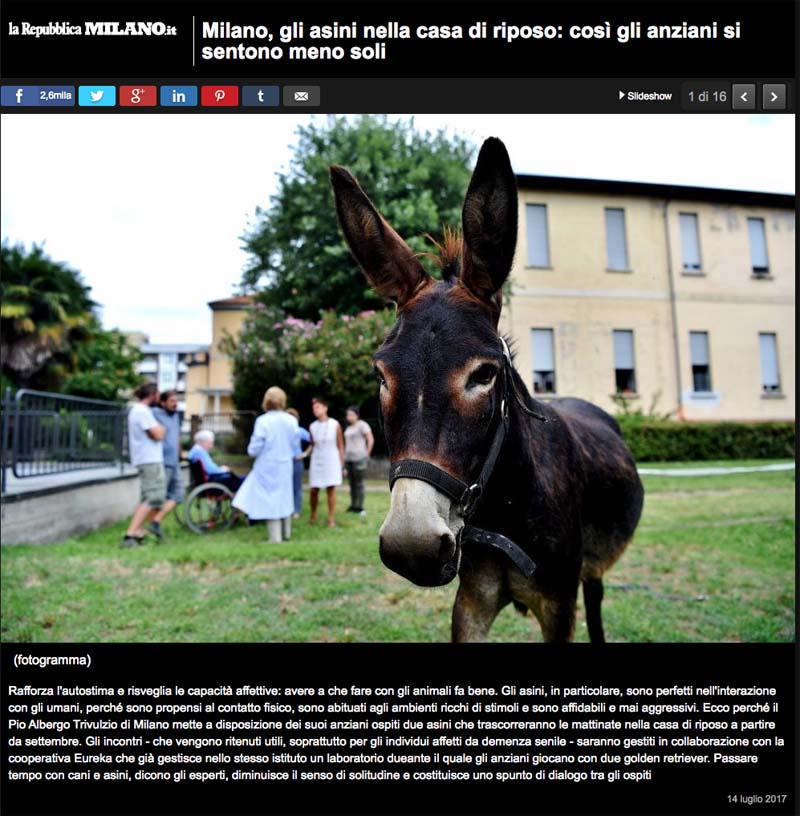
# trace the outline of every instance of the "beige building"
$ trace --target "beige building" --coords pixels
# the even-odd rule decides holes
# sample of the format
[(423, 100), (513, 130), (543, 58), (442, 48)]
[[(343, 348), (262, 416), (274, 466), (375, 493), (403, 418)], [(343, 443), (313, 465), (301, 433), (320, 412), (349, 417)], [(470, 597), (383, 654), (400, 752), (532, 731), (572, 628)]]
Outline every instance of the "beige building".
[(519, 237), (510, 298), (501, 325), (515, 340), (518, 369), (539, 398), (579, 395), (615, 413), (614, 395), (625, 395), (632, 406), (689, 419), (794, 419), (794, 329), (795, 229), (794, 196), (705, 188), (518, 175), (520, 196)]
[(137, 366), (137, 373), (145, 380), (156, 382), (160, 392), (175, 389), (178, 393), (178, 410), (184, 414), (187, 410), (187, 403), (191, 400), (190, 387), (187, 382), (189, 378), (189, 369), (194, 360), (207, 357), (207, 347), (196, 344), (151, 344), (147, 335), (140, 332), (130, 332), (126, 334), (129, 343), (138, 347), (142, 357)]
[(237, 411), (232, 401), (233, 383), (230, 358), (220, 350), (220, 343), (227, 334), (237, 338), (248, 310), (252, 304), (253, 298), (249, 296), (238, 296), (210, 302), (208, 305), (212, 314), (212, 342), (210, 347), (197, 354), (188, 364), (186, 380), (186, 415), (229, 414)]

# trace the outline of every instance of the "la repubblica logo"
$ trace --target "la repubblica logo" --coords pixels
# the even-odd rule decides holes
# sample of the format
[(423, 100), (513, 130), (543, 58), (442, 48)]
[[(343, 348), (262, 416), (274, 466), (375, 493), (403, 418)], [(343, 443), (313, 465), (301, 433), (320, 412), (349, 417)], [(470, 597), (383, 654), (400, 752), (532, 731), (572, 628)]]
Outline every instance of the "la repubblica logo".
[(8, 36), (58, 37), (69, 36), (177, 36), (177, 26), (158, 21), (85, 21), (81, 23), (74, 23), (67, 21), (48, 22), (43, 24), (35, 24), (23, 21), (18, 22), (8, 21)]

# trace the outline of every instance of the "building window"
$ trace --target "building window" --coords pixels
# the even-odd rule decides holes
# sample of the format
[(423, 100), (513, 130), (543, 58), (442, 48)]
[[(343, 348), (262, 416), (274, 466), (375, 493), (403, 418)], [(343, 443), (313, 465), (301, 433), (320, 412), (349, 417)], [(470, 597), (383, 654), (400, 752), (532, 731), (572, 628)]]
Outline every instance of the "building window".
[(629, 265), (626, 244), (624, 210), (615, 208), (605, 208), (605, 215), (607, 246), (607, 259), (608, 269), (615, 270), (629, 270)]
[(765, 223), (763, 218), (747, 218), (752, 271), (753, 275), (760, 277), (766, 277), (769, 273), (769, 267), (767, 255)]
[(680, 213), (679, 217), (680, 225), (681, 242), (683, 265), (683, 271), (689, 273), (696, 272), (701, 269), (698, 223), (697, 215), (692, 213)]
[(707, 331), (690, 332), (690, 348), (692, 372), (693, 391), (697, 393), (708, 392), (712, 390), (711, 382), (708, 332)]
[(780, 393), (780, 381), (778, 365), (776, 335), (775, 333), (759, 333), (759, 337), (762, 377), (762, 391), (765, 393)]
[(536, 204), (526, 204), (527, 253), (527, 266), (550, 267), (550, 260), (547, 221), (547, 210), (546, 205)]
[(613, 330), (613, 337), (615, 380), (616, 393), (631, 394), (636, 393), (633, 330)]
[(532, 341), (533, 381), (534, 394), (554, 394), (556, 390), (554, 355), (553, 329), (532, 329), (531, 335)]
[(174, 389), (178, 378), (178, 354), (173, 352), (164, 352), (158, 354), (158, 363), (157, 384), (160, 392), (168, 390)]

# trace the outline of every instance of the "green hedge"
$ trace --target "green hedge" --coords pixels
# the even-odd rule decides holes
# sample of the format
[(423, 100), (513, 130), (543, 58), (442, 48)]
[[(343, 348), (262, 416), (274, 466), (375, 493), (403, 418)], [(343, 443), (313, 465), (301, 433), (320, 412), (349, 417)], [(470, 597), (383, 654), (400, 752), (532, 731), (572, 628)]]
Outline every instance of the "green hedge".
[(790, 422), (766, 422), (750, 423), (728, 422), (670, 422), (626, 421), (626, 417), (618, 417), (624, 437), (636, 460), (640, 462), (655, 461), (689, 461), (735, 459), (784, 458), (795, 456), (795, 425)]

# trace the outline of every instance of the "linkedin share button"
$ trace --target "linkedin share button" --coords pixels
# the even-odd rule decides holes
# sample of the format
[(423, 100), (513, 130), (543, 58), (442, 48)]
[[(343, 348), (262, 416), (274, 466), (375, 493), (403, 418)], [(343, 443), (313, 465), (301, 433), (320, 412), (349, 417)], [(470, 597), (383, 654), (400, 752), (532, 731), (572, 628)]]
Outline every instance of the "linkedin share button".
[(161, 107), (190, 107), (197, 106), (198, 100), (198, 91), (196, 86), (174, 85), (160, 86), (159, 99)]

